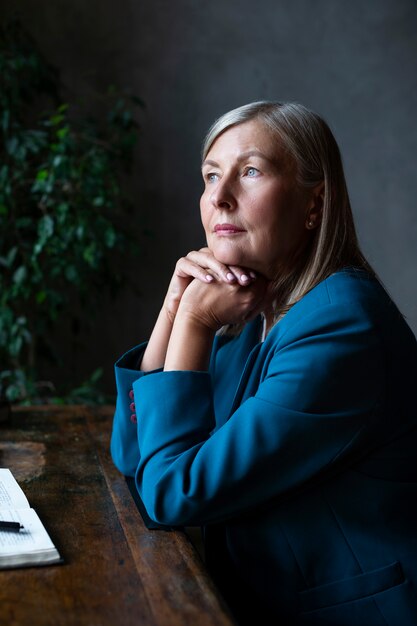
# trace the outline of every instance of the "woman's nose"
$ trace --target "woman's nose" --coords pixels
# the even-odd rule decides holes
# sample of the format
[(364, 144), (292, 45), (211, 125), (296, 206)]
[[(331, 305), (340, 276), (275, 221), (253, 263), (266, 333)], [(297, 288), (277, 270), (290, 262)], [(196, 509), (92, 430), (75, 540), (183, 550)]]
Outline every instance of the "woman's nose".
[(220, 181), (216, 186), (212, 193), (210, 198), (212, 203), (217, 209), (221, 209), (232, 210), (236, 207), (236, 199), (230, 184), (226, 182)]

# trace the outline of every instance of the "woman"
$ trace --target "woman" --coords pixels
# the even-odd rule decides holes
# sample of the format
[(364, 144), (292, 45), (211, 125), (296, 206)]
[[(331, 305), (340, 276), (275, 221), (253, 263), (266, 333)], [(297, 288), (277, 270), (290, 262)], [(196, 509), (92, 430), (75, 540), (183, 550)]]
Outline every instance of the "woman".
[(205, 187), (201, 200), (201, 214), (208, 246), (179, 260), (149, 343), (129, 351), (116, 365), (118, 396), (112, 439), (112, 454), (118, 469), (133, 476), (150, 517), (166, 525), (203, 525), (208, 566), (241, 624), (416, 625), (417, 621), (417, 513), (416, 412), (417, 350), (415, 338), (359, 250), (338, 147), (327, 125), (317, 115), (298, 104), (258, 102), (231, 111), (214, 123), (204, 145), (202, 169)]

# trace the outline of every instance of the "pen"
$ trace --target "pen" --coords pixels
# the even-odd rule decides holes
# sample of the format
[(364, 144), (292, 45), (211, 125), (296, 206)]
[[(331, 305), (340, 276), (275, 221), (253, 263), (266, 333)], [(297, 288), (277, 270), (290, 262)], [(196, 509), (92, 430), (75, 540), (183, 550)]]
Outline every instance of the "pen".
[(0, 520), (0, 530), (5, 530), (9, 531), (18, 532), (22, 529), (25, 527), (18, 522), (10, 521), (4, 521)]

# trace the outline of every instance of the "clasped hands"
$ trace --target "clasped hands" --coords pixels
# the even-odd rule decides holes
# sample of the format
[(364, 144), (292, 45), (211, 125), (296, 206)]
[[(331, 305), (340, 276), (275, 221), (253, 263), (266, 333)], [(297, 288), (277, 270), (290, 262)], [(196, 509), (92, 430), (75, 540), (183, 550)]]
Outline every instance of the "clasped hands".
[(254, 318), (264, 309), (271, 285), (265, 278), (251, 270), (237, 266), (228, 266), (217, 260), (209, 248), (203, 248), (198, 251), (192, 251), (177, 262), (167, 293), (164, 304), (167, 315), (173, 322), (177, 315), (190, 319), (194, 323), (215, 331), (225, 325), (244, 323)]

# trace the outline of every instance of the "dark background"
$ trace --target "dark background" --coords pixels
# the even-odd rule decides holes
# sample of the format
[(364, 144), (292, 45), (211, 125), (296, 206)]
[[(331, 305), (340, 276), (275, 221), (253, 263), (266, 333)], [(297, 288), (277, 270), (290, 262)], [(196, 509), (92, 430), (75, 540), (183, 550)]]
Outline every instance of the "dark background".
[(127, 287), (116, 302), (104, 301), (96, 312), (93, 332), (82, 338), (87, 349), (69, 357), (79, 373), (87, 373), (102, 364), (105, 369), (104, 380), (109, 391), (113, 393), (112, 364), (118, 355), (147, 336), (160, 306), (176, 258), (204, 243), (200, 226), (198, 202), (202, 187), (199, 172), (200, 144), (210, 123), (223, 112), (255, 99), (296, 100), (321, 113), (332, 127), (342, 151), (361, 246), (416, 333), (417, 329), (417, 174), (416, 165), (417, 143), (417, 3), (413, 0), (217, 0), (206, 2), (199, 0), (69, 0), (2, 0), (0, 11), (2, 17), (18, 13), (39, 44), (46, 57), (61, 70), (68, 101), (89, 100), (95, 90), (104, 90), (110, 83), (129, 90), (144, 100), (147, 108), (137, 116), (141, 126), (131, 187), (135, 208), (130, 227), (140, 244), (141, 254), (131, 263), (130, 274), (140, 294)]

